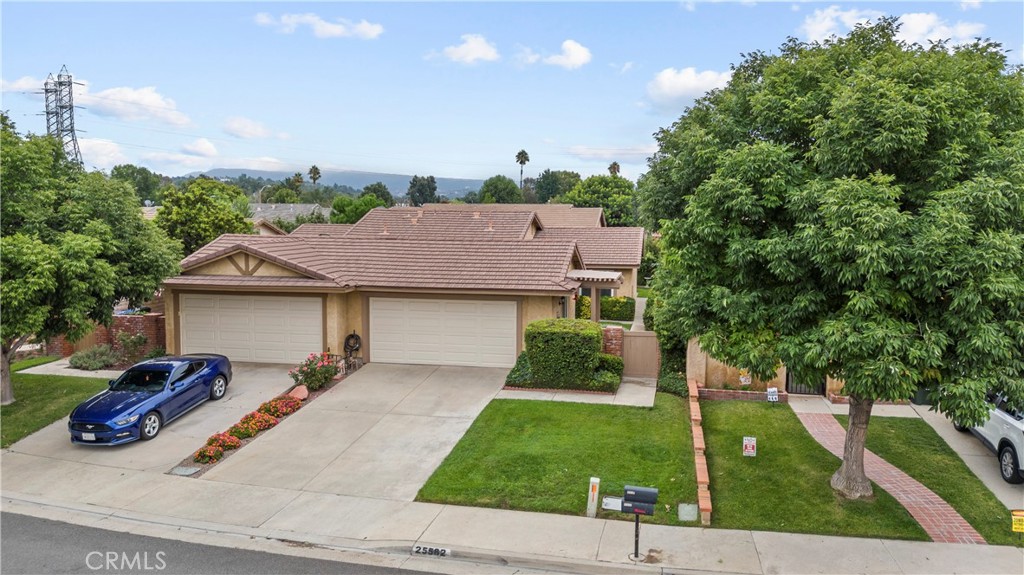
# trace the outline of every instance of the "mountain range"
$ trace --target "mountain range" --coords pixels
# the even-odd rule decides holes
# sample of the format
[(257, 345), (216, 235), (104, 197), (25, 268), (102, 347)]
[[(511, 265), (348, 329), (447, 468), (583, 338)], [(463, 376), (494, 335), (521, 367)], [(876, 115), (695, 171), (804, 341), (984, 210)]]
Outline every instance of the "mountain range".
[[(376, 182), (383, 182), (394, 196), (402, 195), (407, 191), (412, 175), (323, 169), (318, 183), (325, 185), (347, 185), (357, 190)], [(235, 178), (243, 174), (253, 178), (280, 180), (291, 177), (296, 172), (223, 168), (215, 168), (202, 172), (197, 172), (187, 175), (192, 176), (205, 175), (212, 178)], [(476, 179), (435, 177), (438, 194), (450, 197), (460, 197), (469, 192), (478, 191), (484, 180)], [(308, 179), (308, 173), (302, 175)]]

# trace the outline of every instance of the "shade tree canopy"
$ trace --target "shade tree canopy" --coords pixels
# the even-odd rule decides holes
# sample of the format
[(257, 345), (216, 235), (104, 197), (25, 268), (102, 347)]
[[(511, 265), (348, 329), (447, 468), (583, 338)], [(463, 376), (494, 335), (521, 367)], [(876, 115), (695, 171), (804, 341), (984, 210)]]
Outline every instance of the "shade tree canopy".
[(843, 381), (851, 415), (842, 464), (832, 479), (833, 488), (851, 499), (871, 494), (871, 486), (863, 471), (863, 449), (873, 402), (908, 399), (919, 387), (929, 388), (933, 406), (960, 424), (978, 424), (987, 416), (986, 391), (1001, 390), (1024, 408), (1024, 75), (1008, 65), (1000, 45), (982, 41), (954, 47), (943, 43), (926, 48), (897, 41), (898, 22), (885, 18), (874, 25), (860, 25), (846, 37), (816, 43), (786, 42), (776, 57), (754, 52), (735, 67), (730, 84), (699, 99), (675, 124), (657, 133), (659, 148), (639, 186), (644, 221), (663, 223), (663, 254), (654, 282), (657, 330), (665, 345), (681, 348), (693, 336), (710, 355), (768, 380), (782, 362), (797, 379), (820, 381), (827, 376)]
[(376, 195), (368, 194), (355, 198), (343, 195), (338, 196), (334, 199), (330, 216), (330, 222), (337, 224), (353, 224), (359, 221), (368, 212), (374, 208), (379, 207), (385, 207), (383, 202)]
[(524, 198), (522, 191), (511, 178), (501, 175), (496, 175), (484, 181), (477, 195), (479, 199), (479, 203), (501, 203), (505, 204), (524, 203)]
[(550, 200), (556, 197), (567, 193), (583, 180), (578, 172), (559, 170), (561, 171), (553, 171), (549, 169), (545, 169), (537, 178), (535, 183), (536, 197), (538, 203), (546, 203)]
[(154, 222), (172, 238), (179, 240), (182, 244), (186, 255), (190, 254), (225, 233), (249, 234), (254, 232), (252, 225), (246, 221), (245, 216), (232, 206), (235, 202), (246, 197), (240, 188), (208, 178), (199, 178), (189, 181), (183, 188), (171, 187), (165, 191), (162, 207), (158, 211)]
[(598, 207), (603, 208), (605, 218), (609, 226), (635, 226), (637, 221), (635, 201), (635, 189), (632, 182), (620, 176), (604, 175), (597, 175), (589, 177), (576, 185), (573, 189), (553, 201), (560, 203), (567, 203), (579, 207)]
[(410, 182), (408, 190), (408, 196), (410, 204), (415, 207), (421, 206), (427, 203), (435, 203), (439, 201), (437, 193), (437, 185), (434, 176), (429, 176), (425, 177), (414, 175)]
[(368, 195), (372, 195), (378, 198), (382, 203), (384, 207), (392, 207), (395, 203), (393, 196), (387, 186), (382, 182), (375, 182), (364, 187), (358, 196), (362, 197)]

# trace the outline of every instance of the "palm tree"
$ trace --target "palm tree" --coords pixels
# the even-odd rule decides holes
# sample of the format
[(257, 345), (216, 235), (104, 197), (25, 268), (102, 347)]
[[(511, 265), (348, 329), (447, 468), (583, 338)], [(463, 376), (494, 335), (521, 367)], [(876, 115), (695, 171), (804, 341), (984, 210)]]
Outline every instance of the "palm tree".
[(318, 180), (321, 178), (321, 173), (319, 168), (314, 164), (309, 170), (308, 174), (315, 188)]
[(617, 161), (613, 161), (609, 166), (608, 169), (610, 173), (613, 177), (618, 175), (620, 171), (620, 166)]
[(523, 190), (523, 170), (525, 166), (530, 160), (529, 156), (525, 149), (521, 149), (516, 155), (516, 162), (521, 166), (520, 181), (520, 189)]

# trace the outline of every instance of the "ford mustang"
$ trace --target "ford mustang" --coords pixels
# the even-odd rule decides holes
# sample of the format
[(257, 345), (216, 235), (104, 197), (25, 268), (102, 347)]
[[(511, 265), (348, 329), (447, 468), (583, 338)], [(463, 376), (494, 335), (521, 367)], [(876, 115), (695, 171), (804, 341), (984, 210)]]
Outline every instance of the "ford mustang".
[(118, 379), (110, 381), (109, 388), (79, 404), (71, 413), (68, 425), (72, 443), (92, 445), (116, 445), (141, 439), (148, 440), (155, 438), (163, 426), (208, 400), (219, 400), (224, 396), (232, 375), (232, 367), (227, 357), (213, 354), (197, 354), (188, 356), (162, 357), (141, 362), (128, 369)]

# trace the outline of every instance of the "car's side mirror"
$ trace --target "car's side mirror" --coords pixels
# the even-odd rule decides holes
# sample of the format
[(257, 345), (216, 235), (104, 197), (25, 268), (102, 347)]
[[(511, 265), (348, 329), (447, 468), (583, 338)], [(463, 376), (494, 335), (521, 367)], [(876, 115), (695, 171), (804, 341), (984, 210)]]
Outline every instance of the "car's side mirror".
[(108, 380), (108, 388), (111, 388), (115, 384), (115, 380), (111, 379), (112, 380)]

